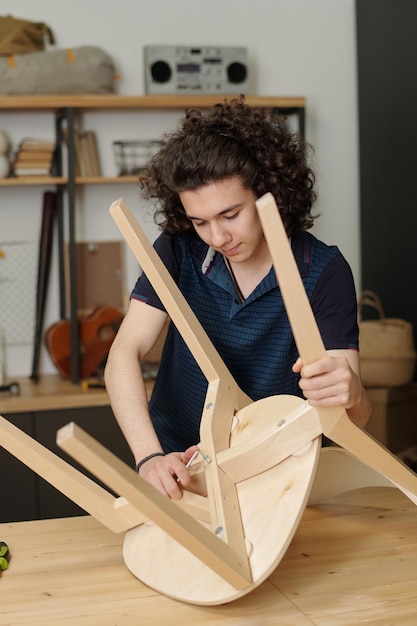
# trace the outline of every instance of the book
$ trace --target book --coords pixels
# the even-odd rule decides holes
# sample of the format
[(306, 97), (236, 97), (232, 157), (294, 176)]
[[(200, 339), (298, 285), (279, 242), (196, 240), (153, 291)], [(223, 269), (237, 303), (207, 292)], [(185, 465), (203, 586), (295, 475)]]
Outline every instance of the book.
[(94, 131), (86, 131), (86, 135), (87, 151), (89, 163), (90, 176), (95, 177), (101, 176), (101, 168), (99, 158), (96, 136)]
[[(96, 135), (94, 131), (75, 130), (73, 135), (75, 155), (75, 176), (85, 178), (101, 176), (101, 169), (97, 145)], [(66, 130), (64, 128), (62, 135), (63, 141), (67, 142)]]
[(28, 151), (44, 151), (53, 152), (55, 149), (55, 142), (34, 138), (25, 138), (20, 142), (19, 146), (19, 150)]
[(74, 134), (75, 160), (75, 170), (76, 176), (84, 177), (88, 177), (87, 166), (87, 159), (84, 145), (82, 141), (82, 133), (79, 131), (75, 131)]
[(15, 153), (14, 160), (29, 164), (35, 162), (51, 163), (53, 159), (54, 153), (46, 152), (31, 152), (27, 153), (23, 151), (19, 151)]
[(83, 177), (96, 177), (101, 175), (101, 170), (98, 153), (96, 138), (94, 131), (76, 131), (74, 135), (76, 163), (76, 175)]
[(38, 160), (40, 161), (27, 162), (25, 161), (15, 160), (13, 167), (15, 171), (17, 169), (24, 170), (37, 168), (41, 168), (50, 169), (51, 167), (51, 161), (44, 161)]
[(51, 162), (53, 157), (54, 153), (53, 151), (31, 151), (19, 150), (16, 154), (17, 159), (22, 162), (29, 162), (38, 161)]
[(51, 167), (51, 162), (39, 161), (35, 161), (31, 163), (25, 162), (15, 161), (13, 167), (14, 170), (18, 169), (23, 170), (38, 168), (50, 169)]
[(85, 177), (92, 177), (92, 166), (90, 149), (88, 141), (88, 135), (87, 131), (82, 131), (84, 132), (80, 132), (80, 139), (81, 149), (83, 156), (85, 164), (85, 172), (86, 170)]
[(22, 139), (14, 156), (13, 168), (13, 173), (17, 176), (44, 175), (49, 175), (51, 171), (53, 163), (55, 148), (55, 143), (50, 141), (36, 138), (25, 138)]
[(13, 172), (14, 172), (15, 176), (21, 176), (44, 175), (49, 175), (50, 173), (50, 168), (49, 166), (47, 167), (37, 167), (21, 169), (22, 168), (14, 168)]
[[(41, 152), (35, 151), (27, 153), (21, 150), (16, 153), (13, 165), (13, 171), (16, 176), (27, 175), (50, 174), (53, 162), (53, 153), (49, 151)], [(27, 154), (31, 155), (28, 159)]]

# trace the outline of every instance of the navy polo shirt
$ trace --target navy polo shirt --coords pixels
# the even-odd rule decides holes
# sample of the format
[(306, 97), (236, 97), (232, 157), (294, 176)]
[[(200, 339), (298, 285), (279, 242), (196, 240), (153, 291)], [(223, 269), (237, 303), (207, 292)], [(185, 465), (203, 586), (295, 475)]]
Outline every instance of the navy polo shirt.
[[(244, 302), (240, 302), (222, 255), (215, 252), (198, 238), (182, 235), (169, 237), (163, 234), (155, 241), (155, 248), (237, 383), (245, 393), (255, 401), (266, 396), (282, 394), (302, 395), (298, 385), (299, 375), (293, 373), (291, 368), (298, 354), (273, 268)], [(349, 266), (337, 247), (326, 245), (309, 233), (303, 231), (292, 238), (291, 246), (326, 349), (358, 349), (358, 336), (356, 296), (352, 274)], [(199, 426), (207, 388), (207, 381), (179, 333), (171, 322), (149, 406), (151, 418), (164, 451), (181, 451), (199, 442)], [(162, 310), (165, 310), (146, 276), (141, 274), (130, 296)]]

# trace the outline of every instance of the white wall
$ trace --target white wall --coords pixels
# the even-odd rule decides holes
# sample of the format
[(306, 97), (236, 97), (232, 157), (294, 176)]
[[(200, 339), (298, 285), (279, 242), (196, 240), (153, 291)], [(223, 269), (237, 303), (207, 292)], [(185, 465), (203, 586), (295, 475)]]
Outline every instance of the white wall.
[[(339, 245), (352, 267), (358, 288), (360, 264), (357, 113), (354, 0), (258, 0), (252, 3), (238, 0), (156, 0), (152, 2), (125, 0), (74, 0), (65, 8), (56, 0), (0, 0), (0, 15), (11, 14), (17, 17), (46, 22), (54, 31), (58, 48), (99, 45), (111, 55), (121, 76), (118, 89), (120, 94), (144, 94), (142, 47), (149, 44), (243, 45), (249, 48), (252, 79), (252, 92), (260, 95), (305, 96), (307, 100), (307, 138), (314, 146), (319, 198), (316, 207), (321, 216), (313, 232), (326, 242)], [(144, 207), (140, 207), (135, 187), (102, 186), (85, 189), (81, 192), (77, 234), (80, 239), (120, 239), (106, 209), (115, 198), (123, 195), (145, 224), (151, 238), (155, 231)], [(136, 114), (89, 114), (83, 126), (97, 130), (104, 174), (115, 174), (111, 145), (112, 140), (157, 136), (162, 128), (175, 124), (175, 117), (158, 114), (150, 117)], [(32, 225), (33, 232), (39, 232), (42, 190), (35, 188), (2, 189), (0, 193), (0, 219), (16, 220), (16, 234), (23, 223)], [(10, 117), (0, 113), (0, 129), (6, 130), (15, 144), (25, 135), (52, 136), (51, 118), (47, 115), (16, 114)], [(7, 351), (7, 376), (28, 375), (31, 370), (32, 346), (30, 341), (22, 345), (9, 345)], [(48, 301), (46, 327), (58, 319), (56, 264), (55, 258)], [(128, 252), (127, 289), (132, 286), (138, 268)], [(43, 350), (41, 372), (55, 371)], [(21, 306), (31, 306), (32, 295), (30, 290), (21, 297)]]

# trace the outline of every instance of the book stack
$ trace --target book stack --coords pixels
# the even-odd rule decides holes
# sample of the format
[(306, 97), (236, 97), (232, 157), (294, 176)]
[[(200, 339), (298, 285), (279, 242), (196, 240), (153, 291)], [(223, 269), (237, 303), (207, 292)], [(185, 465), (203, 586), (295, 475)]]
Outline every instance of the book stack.
[(101, 171), (96, 138), (94, 131), (77, 131), (74, 133), (75, 153), (75, 168), (76, 176), (85, 177), (97, 177), (101, 176)]
[(13, 166), (13, 171), (16, 176), (45, 175), (49, 175), (51, 172), (55, 147), (55, 143), (39, 139), (32, 138), (22, 139), (15, 155)]

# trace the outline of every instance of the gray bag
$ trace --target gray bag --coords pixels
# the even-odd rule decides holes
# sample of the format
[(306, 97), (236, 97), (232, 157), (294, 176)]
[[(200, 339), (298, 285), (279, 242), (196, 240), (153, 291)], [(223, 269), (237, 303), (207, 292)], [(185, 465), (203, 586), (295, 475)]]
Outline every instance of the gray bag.
[(115, 89), (115, 71), (112, 59), (99, 47), (85, 46), (79, 48), (36, 52), (9, 56), (5, 58), (0, 58), (0, 95), (65, 94), (96, 94), (113, 93)]

